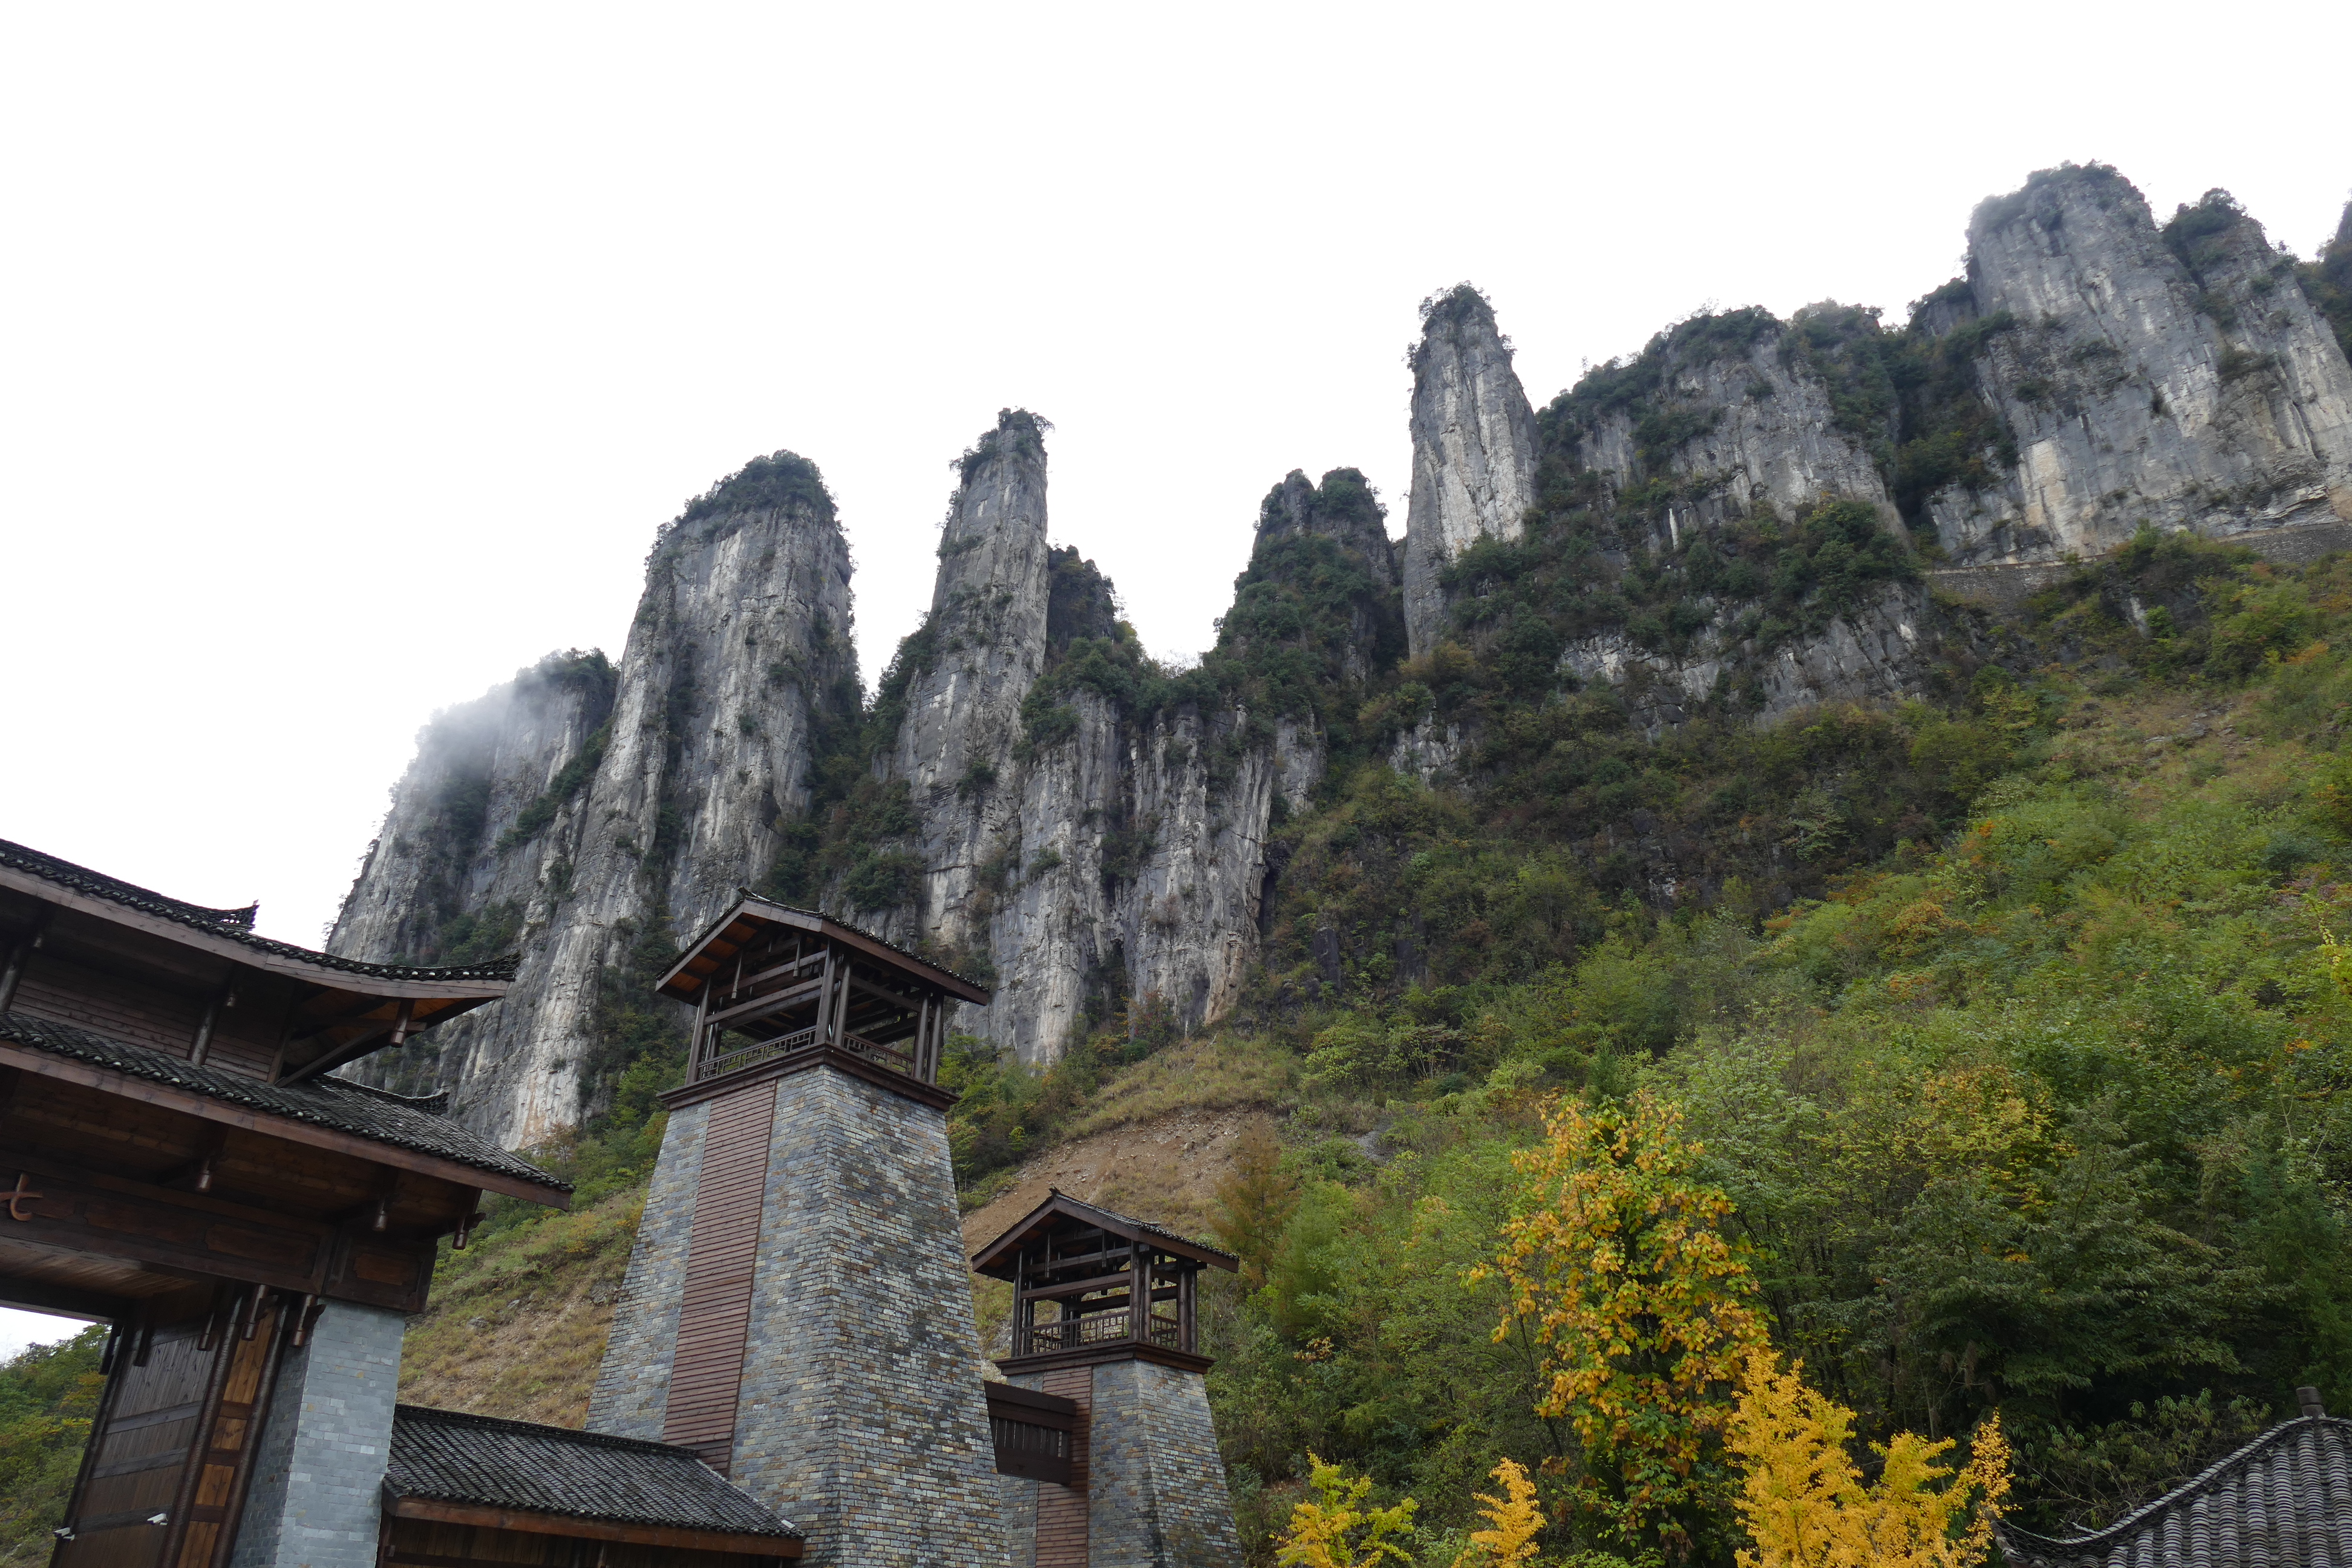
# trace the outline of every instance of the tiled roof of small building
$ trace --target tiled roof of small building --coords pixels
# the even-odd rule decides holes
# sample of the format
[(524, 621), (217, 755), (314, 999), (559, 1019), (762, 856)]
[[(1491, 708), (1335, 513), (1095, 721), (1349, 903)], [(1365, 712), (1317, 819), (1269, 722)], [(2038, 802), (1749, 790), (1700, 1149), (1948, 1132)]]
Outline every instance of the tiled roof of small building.
[(376, 979), (433, 981), (512, 981), (520, 961), (513, 955), (478, 964), (439, 967), (374, 963), (318, 952), (261, 936), (251, 931), (258, 906), (236, 910), (208, 909), (167, 897), (12, 842), (0, 839), (0, 867), (22, 872), (70, 889), (230, 940), (253, 950), (339, 972)]
[(2180, 1487), (2103, 1530), (2070, 1540), (2054, 1540), (2003, 1526), (1999, 1530), (2005, 1555), (2018, 1568), (2352, 1568), (2352, 1421), (2319, 1415), (2291, 1420), (2273, 1428)]
[(327, 1076), (289, 1085), (273, 1085), (24, 1013), (0, 1013), (0, 1039), (274, 1115), (290, 1118), (568, 1193), (570, 1185), (438, 1112), (446, 1102), (439, 1096), (419, 1100)]
[(386, 1479), (387, 1488), (400, 1497), (510, 1509), (626, 1524), (717, 1531), (791, 1539), (803, 1531), (720, 1477), (689, 1450), (657, 1443), (405, 1405), (396, 1407)]

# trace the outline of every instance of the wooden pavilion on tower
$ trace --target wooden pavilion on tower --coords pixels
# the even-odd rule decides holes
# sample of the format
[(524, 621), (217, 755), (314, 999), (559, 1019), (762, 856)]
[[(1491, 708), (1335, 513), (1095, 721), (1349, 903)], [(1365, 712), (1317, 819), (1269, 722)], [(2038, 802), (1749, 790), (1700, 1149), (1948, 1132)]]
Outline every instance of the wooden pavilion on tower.
[(1013, 1568), (1076, 1568), (1148, 1562), (1171, 1568), (1226, 1568), (1243, 1559), (1203, 1382), (1212, 1361), (1200, 1352), (1200, 1300), (1205, 1270), (1238, 1268), (1234, 1256), (1160, 1225), (1110, 1211), (1050, 1188), (1047, 1199), (971, 1258), (972, 1269), (1013, 1286), (1010, 1353), (996, 1362), (1006, 1381), (988, 1384), (998, 1472), (1008, 1478), (1006, 1501)]
[(973, 1258), (973, 1271), (1008, 1282), (1014, 1287), (1012, 1354), (999, 1363), (1009, 1373), (1081, 1364), (1116, 1357), (1138, 1356), (1192, 1372), (1205, 1372), (1211, 1363), (1198, 1349), (1199, 1281), (1204, 1268), (1236, 1269), (1234, 1255), (1159, 1226), (1081, 1202), (1052, 1187), (1049, 1198)]
[(739, 904), (702, 933), (656, 987), (660, 993), (696, 1008), (689, 1051), (688, 1088), (771, 1066), (782, 1072), (829, 1065), (864, 1076), (883, 1070), (891, 1088), (936, 1084), (950, 1017), (958, 1002), (986, 1005), (991, 994), (950, 970), (824, 914), (772, 902), (745, 892)]

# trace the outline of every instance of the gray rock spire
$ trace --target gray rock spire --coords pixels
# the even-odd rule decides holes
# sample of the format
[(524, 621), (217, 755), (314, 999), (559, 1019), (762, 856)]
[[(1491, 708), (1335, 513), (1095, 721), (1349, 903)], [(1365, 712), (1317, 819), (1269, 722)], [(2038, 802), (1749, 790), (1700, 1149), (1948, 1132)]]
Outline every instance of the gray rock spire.
[(1423, 310), (1423, 334), (1412, 356), (1414, 384), (1412, 410), (1413, 465), (1402, 573), (1410, 653), (1417, 658), (1434, 647), (1442, 633), (1446, 605), (1439, 576), (1447, 563), (1481, 537), (1517, 538), (1535, 493), (1537, 436), (1532, 407), (1511, 364), (1511, 351), (1499, 333), (1490, 303), (1467, 283), (1427, 302)]
[(1010, 824), (1018, 798), (1005, 789), (1017, 772), (1022, 702), (1045, 667), (1050, 600), (1045, 423), (1027, 411), (1008, 409), (959, 461), (959, 479), (942, 531), (932, 608), (908, 655), (919, 662), (907, 686), (905, 716), (886, 765), (887, 776), (905, 781), (920, 826), (913, 849), (923, 865), (920, 896), (912, 910), (857, 912), (901, 936), (927, 938), (952, 953), (986, 949), (988, 906), (980, 868)]

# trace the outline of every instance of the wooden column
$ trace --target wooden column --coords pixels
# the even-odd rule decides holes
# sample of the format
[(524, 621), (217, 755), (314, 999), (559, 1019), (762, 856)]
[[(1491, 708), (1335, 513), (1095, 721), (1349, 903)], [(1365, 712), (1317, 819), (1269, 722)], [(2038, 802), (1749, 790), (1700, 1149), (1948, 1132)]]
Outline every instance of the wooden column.
[(704, 984), (697, 1006), (690, 1037), (688, 1068), (687, 1077), (688, 1082), (698, 1081), (702, 1076), (707, 1057), (707, 1022), (711, 998), (716, 987), (715, 976)]
[(41, 947), (51, 910), (46, 903), (40, 909), (30, 930), (11, 949), (5, 972), (0, 972), (0, 1012), (5, 1012), (10, 1006), (32, 954)]
[(1150, 1253), (1139, 1243), (1130, 1243), (1129, 1290), (1130, 1340), (1136, 1343), (1148, 1342), (1150, 1303)]
[(837, 970), (839, 966), (835, 952), (829, 945), (824, 955), (816, 1022), (816, 1043), (826, 1045), (836, 1043), (835, 1025), (836, 1008)]
[(1014, 1286), (1015, 1291), (1013, 1331), (1013, 1356), (1017, 1357), (1032, 1354), (1033, 1326), (1034, 1305), (1026, 1296), (1025, 1247), (1016, 1257)]

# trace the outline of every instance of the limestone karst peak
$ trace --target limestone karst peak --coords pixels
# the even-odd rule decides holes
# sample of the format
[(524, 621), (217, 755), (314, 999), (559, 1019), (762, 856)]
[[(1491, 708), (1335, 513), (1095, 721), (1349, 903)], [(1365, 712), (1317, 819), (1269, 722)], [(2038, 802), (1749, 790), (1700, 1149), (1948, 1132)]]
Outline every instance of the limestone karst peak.
[(1294, 469), (1271, 489), (1262, 504), (1255, 541), (1259, 548), (1283, 538), (1307, 535), (1322, 537), (1362, 555), (1379, 581), (1394, 584), (1395, 567), (1384, 524), (1385, 511), (1365, 475), (1351, 467), (1326, 471), (1319, 486), (1308, 480), (1303, 470)]
[(1433, 297), (1423, 304), (1423, 336), (1412, 354), (1413, 464), (1403, 571), (1406, 623), (1412, 651), (1417, 658), (1433, 647), (1443, 626), (1445, 605), (1441, 578), (1446, 564), (1481, 538), (1516, 539), (1535, 496), (1537, 433), (1533, 409), (1511, 364), (1511, 350), (1499, 330), (1490, 301), (1466, 282)]
[(835, 504), (816, 463), (788, 450), (781, 450), (754, 458), (686, 503), (673, 526), (688, 524), (710, 516), (775, 510), (798, 504), (828, 520), (835, 515)]

